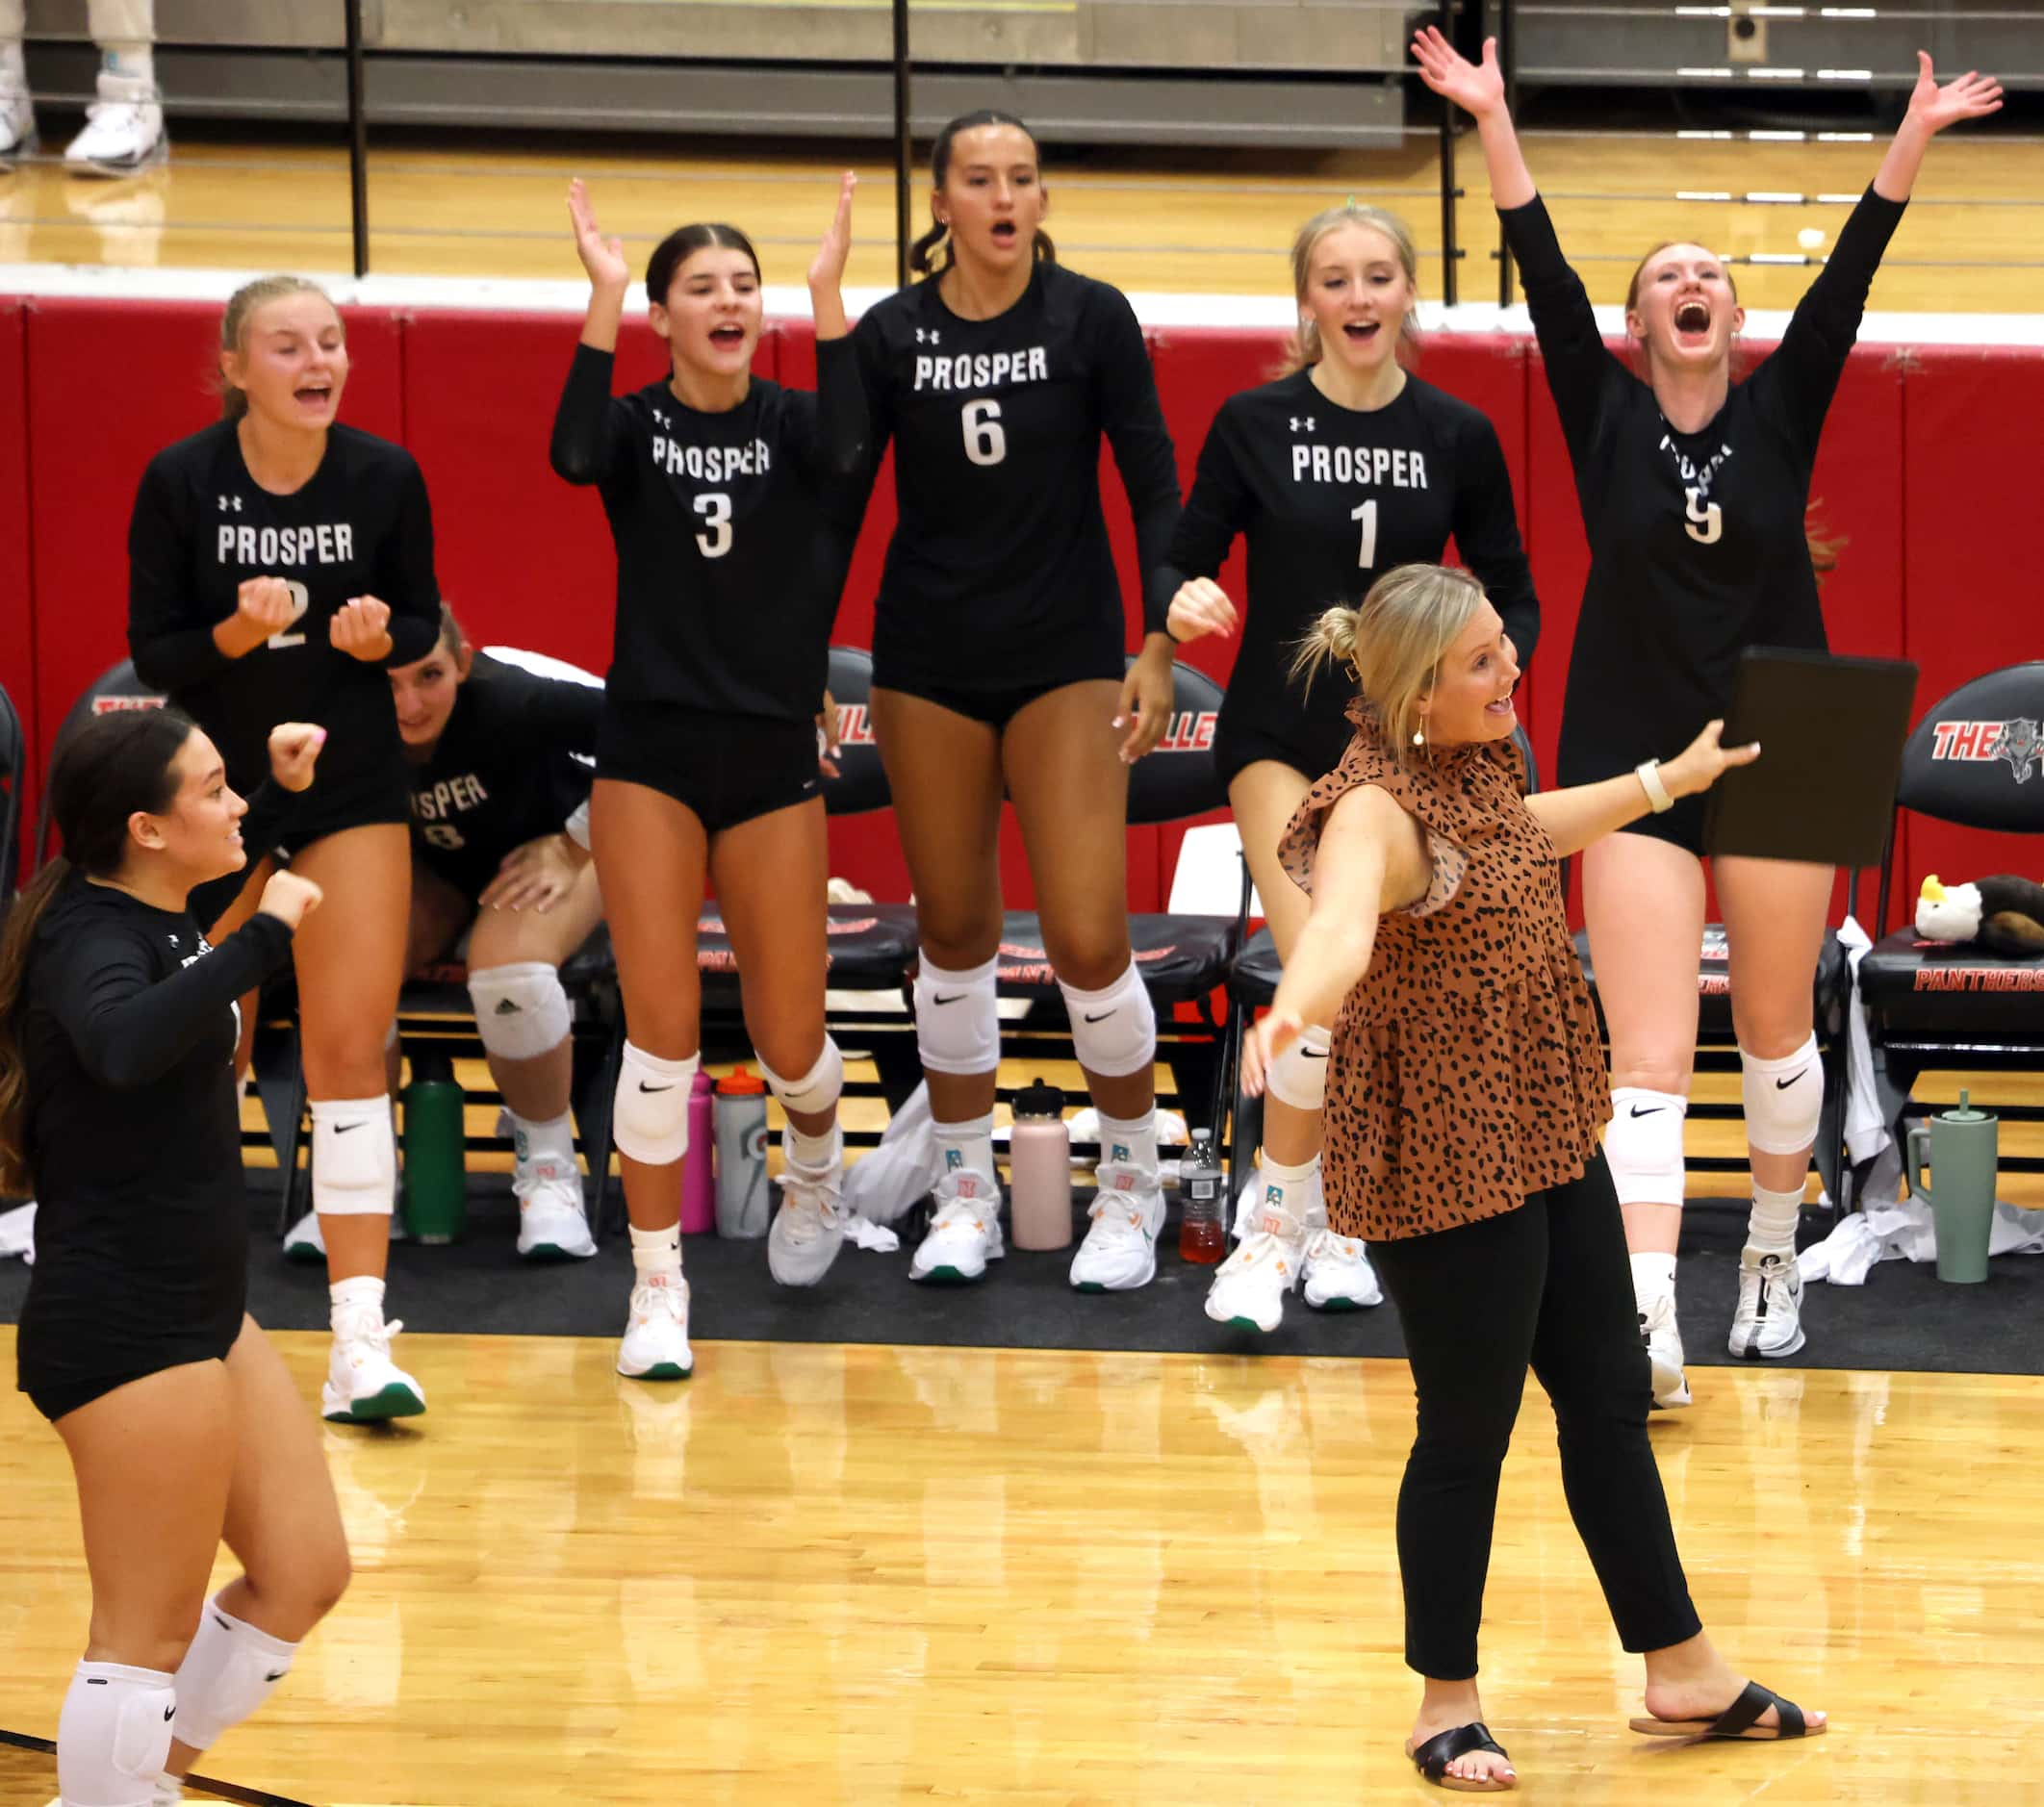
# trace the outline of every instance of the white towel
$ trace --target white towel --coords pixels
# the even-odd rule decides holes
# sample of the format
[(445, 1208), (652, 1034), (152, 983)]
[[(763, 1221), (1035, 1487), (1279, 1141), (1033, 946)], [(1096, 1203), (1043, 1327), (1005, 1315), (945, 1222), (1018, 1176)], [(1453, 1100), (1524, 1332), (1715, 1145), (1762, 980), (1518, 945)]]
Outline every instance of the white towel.
[[(1934, 1216), (1929, 1202), (1913, 1194), (1900, 1202), (1880, 1204), (1847, 1216), (1826, 1239), (1800, 1252), (1798, 1266), (1803, 1282), (1824, 1281), (1842, 1285), (1862, 1285), (1874, 1265), (1885, 1260), (1934, 1261), (1936, 1254)], [(1998, 1201), (1990, 1234), (1990, 1256), (2044, 1253), (2044, 1210), (2025, 1209)]]
[(1850, 1158), (1854, 1166), (1867, 1161), (1888, 1146), (1892, 1138), (1879, 1101), (1865, 1008), (1860, 996), (1859, 972), (1861, 961), (1873, 944), (1865, 929), (1849, 915), (1837, 933), (1847, 952), (1851, 985), (1847, 1007), (1848, 1056), (1848, 1089), (1843, 1129)]

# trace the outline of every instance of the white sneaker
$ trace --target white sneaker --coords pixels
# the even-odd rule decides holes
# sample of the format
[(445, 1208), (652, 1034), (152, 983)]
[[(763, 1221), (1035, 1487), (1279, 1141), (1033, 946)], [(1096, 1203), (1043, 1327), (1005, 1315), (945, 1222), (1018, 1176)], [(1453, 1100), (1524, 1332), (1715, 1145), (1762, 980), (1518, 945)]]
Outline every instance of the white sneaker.
[(86, 126), (65, 150), (64, 165), (67, 173), (124, 176), (164, 159), (167, 153), (160, 97), (153, 84), (102, 72), (98, 79), (98, 99), (88, 108)]
[(1305, 1233), (1301, 1227), (1294, 1235), (1259, 1228), (1246, 1234), (1216, 1271), (1204, 1303), (1205, 1313), (1211, 1320), (1267, 1335), (1277, 1330), (1282, 1322), (1285, 1295), (1297, 1285)]
[(1684, 1354), (1673, 1294), (1662, 1294), (1646, 1303), (1639, 1311), (1641, 1336), (1650, 1361), (1653, 1406), (1665, 1409), (1685, 1407), (1693, 1403), (1684, 1369)]
[(1148, 1284), (1156, 1275), (1157, 1239), (1163, 1227), (1165, 1205), (1158, 1176), (1152, 1171), (1113, 1162), (1101, 1162), (1096, 1171), (1097, 1195), (1089, 1212), (1093, 1224), (1076, 1253), (1070, 1270), (1070, 1285), (1083, 1292), (1136, 1289)]
[(519, 1256), (531, 1260), (587, 1259), (598, 1252), (587, 1219), (581, 1181), (572, 1162), (564, 1164), (552, 1158), (543, 1158), (519, 1166), (512, 1188), (520, 1203)]
[(1749, 1360), (1783, 1358), (1799, 1352), (1805, 1343), (1799, 1320), (1802, 1289), (1796, 1255), (1764, 1254), (1749, 1245), (1741, 1253), (1738, 1302), (1728, 1343), (1732, 1356)]
[(345, 1311), (336, 1323), (327, 1379), (321, 1389), (322, 1416), (332, 1422), (374, 1422), (424, 1413), (426, 1401), (417, 1380), (391, 1362), (390, 1340), (403, 1329), (401, 1320), (385, 1321), (373, 1309)]
[(287, 1260), (305, 1262), (325, 1261), (327, 1252), (319, 1216), (317, 1210), (308, 1210), (286, 1232), (283, 1240), (283, 1253)]
[(768, 1234), (768, 1261), (771, 1277), (781, 1285), (804, 1286), (816, 1285), (831, 1266), (843, 1243), (851, 1212), (842, 1200), (843, 1168), (841, 1162), (820, 1177), (790, 1167), (781, 1181), (781, 1198)]
[(933, 1195), (934, 1209), (929, 1231), (911, 1260), (910, 1279), (968, 1284), (984, 1277), (987, 1261), (1004, 1258), (1005, 1248), (999, 1215), (1001, 1203), (998, 1186), (975, 1169), (964, 1167), (948, 1172), (939, 1180)]
[(149, 1807), (181, 1807), (185, 1800), (181, 1783), (178, 1779), (166, 1774), (157, 1780)]
[(1328, 1311), (1363, 1311), (1382, 1304), (1384, 1294), (1362, 1239), (1340, 1236), (1325, 1227), (1316, 1230), (1305, 1250), (1303, 1265), (1303, 1295), (1309, 1308)]
[(685, 1278), (657, 1277), (638, 1283), (631, 1293), (628, 1324), (620, 1348), (616, 1371), (628, 1378), (651, 1380), (685, 1380), (692, 1373), (693, 1358), (688, 1338), (689, 1288)]
[(0, 89), (0, 171), (11, 167), (15, 161), (32, 155), (38, 147), (39, 140), (31, 98), (26, 91), (15, 89)]

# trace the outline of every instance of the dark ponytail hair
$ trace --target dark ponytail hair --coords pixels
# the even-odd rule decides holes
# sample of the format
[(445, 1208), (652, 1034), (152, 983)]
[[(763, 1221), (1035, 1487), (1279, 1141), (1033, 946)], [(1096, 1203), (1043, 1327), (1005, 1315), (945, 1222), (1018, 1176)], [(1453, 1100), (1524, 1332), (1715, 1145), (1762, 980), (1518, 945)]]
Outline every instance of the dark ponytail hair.
[(755, 280), (764, 283), (758, 255), (748, 236), (733, 225), (715, 222), (698, 222), (678, 227), (660, 242), (650, 256), (645, 281), (649, 302), (665, 306), (674, 278), (681, 264), (696, 251), (707, 247), (732, 248), (743, 252), (752, 264)]
[(127, 856), (129, 818), (136, 812), (163, 813), (179, 789), (173, 762), (194, 727), (188, 716), (168, 707), (114, 713), (91, 720), (58, 749), (49, 782), (49, 803), (64, 848), (14, 901), (0, 930), (0, 1194), (26, 1195), (35, 1189), (26, 1151), (27, 1077), (20, 1041), (30, 951), (44, 908), (75, 869), (101, 879), (117, 873)]
[[(961, 132), (990, 126), (1010, 126), (1022, 132), (1037, 151), (1040, 173), (1040, 147), (1035, 135), (1021, 118), (999, 109), (986, 108), (955, 117), (944, 125), (934, 140), (932, 155), (932, 187), (941, 191), (948, 175), (955, 138)], [(957, 261), (948, 240), (949, 226), (933, 220), (931, 228), (911, 243), (908, 261), (910, 269), (919, 275), (940, 275)], [(1056, 248), (1049, 235), (1039, 227), (1033, 238), (1033, 252), (1036, 262), (1056, 262)], [(932, 254), (941, 242), (944, 250), (943, 262), (933, 265)]]

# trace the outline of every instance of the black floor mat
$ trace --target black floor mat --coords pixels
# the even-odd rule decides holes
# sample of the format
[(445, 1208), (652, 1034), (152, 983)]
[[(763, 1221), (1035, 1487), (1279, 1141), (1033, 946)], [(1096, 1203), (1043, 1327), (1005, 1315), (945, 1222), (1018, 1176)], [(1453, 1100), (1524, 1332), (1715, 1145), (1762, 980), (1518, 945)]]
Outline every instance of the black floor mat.
[[(1182, 1263), (1169, 1230), (1156, 1283), (1132, 1294), (1078, 1295), (1067, 1285), (1070, 1253), (1009, 1253), (979, 1285), (933, 1287), (910, 1283), (906, 1270), (916, 1224), (908, 1221), (900, 1254), (868, 1253), (848, 1244), (823, 1284), (802, 1292), (775, 1286), (767, 1275), (764, 1243), (688, 1237), (684, 1250), (694, 1337), (1169, 1352), (1403, 1357), (1393, 1310), (1322, 1315), (1291, 1298), (1280, 1332), (1262, 1337), (1210, 1322), (1200, 1307), (1214, 1269)], [(1863, 1287), (1809, 1286), (1803, 1307), (1807, 1346), (1789, 1365), (1865, 1369), (2044, 1373), (2044, 1258), (2001, 1258), (1983, 1286), (1945, 1285), (1929, 1264), (1880, 1263)], [(627, 1238), (616, 1233), (590, 1261), (533, 1267), (515, 1257), (516, 1209), (507, 1190), (476, 1184), (465, 1238), (446, 1248), (393, 1247), (388, 1309), (413, 1332), (619, 1336), (631, 1279)], [(1744, 1203), (1695, 1201), (1685, 1214), (1678, 1307), (1690, 1362), (1729, 1363), (1726, 1343), (1746, 1219)], [(250, 1305), (259, 1321), (274, 1329), (321, 1329), (328, 1318), (323, 1268), (285, 1261), (276, 1245), (274, 1191), (253, 1175)], [(0, 1263), (0, 1321), (15, 1321), (26, 1290), (27, 1269)]]

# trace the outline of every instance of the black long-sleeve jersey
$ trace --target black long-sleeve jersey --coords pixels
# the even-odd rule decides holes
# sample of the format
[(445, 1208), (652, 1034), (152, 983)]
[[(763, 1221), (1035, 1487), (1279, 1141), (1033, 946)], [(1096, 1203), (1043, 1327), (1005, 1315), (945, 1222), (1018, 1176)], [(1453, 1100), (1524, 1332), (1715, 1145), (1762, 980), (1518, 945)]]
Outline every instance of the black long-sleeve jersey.
[(1592, 558), (1567, 684), (1557, 776), (1563, 785), (1591, 781), (1676, 751), (1728, 705), (1739, 652), (1754, 644), (1819, 649), (1827, 645), (1804, 525), (1811, 473), (1826, 415), (1858, 329), (1872, 277), (1904, 209), (1868, 190), (1840, 234), (1830, 259), (1799, 304), (1777, 349), (1731, 390), (1720, 414), (1698, 433), (1679, 433), (1663, 419), (1651, 390), (1603, 345), (1584, 287), (1565, 260), (1541, 199), (1500, 214), (1519, 267), (1571, 460)]
[(898, 513), (878, 599), (874, 650), (877, 682), (971, 690), (1022, 688), (1077, 674), (1119, 674), (1127, 635), (1098, 483), (1101, 436), (1111, 444), (1134, 513), (1148, 630), (1162, 632), (1171, 594), (1161, 576), (1180, 507), (1176, 467), (1143, 335), (1124, 295), (1110, 286), (1040, 262), (1022, 299), (996, 318), (969, 321), (949, 311), (933, 277), (878, 302), (853, 334), (873, 408), (873, 464), (893, 438)]
[(232, 1340), (244, 1307), (249, 1225), (241, 1158), (234, 1001), (288, 959), (293, 933), (281, 920), (261, 912), (212, 950), (188, 912), (165, 911), (74, 873), (50, 902), (34, 936), (18, 1020), (28, 1085), (28, 1156), (38, 1193), (37, 1253), (19, 1336), (23, 1384), (49, 1390), (141, 1374), (165, 1364), (166, 1350), (221, 1353)]
[(830, 494), (865, 457), (867, 405), (849, 338), (818, 343), (818, 390), (814, 394), (754, 376), (736, 409), (701, 413), (678, 402), (666, 380), (613, 398), (613, 354), (578, 345), (557, 409), (550, 452), (554, 471), (573, 484), (598, 486), (612, 529), (618, 561), (615, 645), (605, 687), (620, 701), (671, 703), (701, 711), (807, 720), (820, 710), (841, 575)]
[(1353, 687), (1323, 679), (1306, 690), (1290, 674), (1298, 643), (1324, 608), (1357, 604), (1381, 573), (1403, 564), (1440, 561), (1451, 534), (1463, 561), (1485, 585), (1524, 665), (1540, 631), (1538, 603), (1518, 526), (1509, 476), (1495, 428), (1478, 409), (1414, 376), (1387, 407), (1360, 413), (1330, 402), (1302, 371), (1229, 397), (1217, 414), (1201, 452), (1193, 488), (1172, 541), (1167, 577), (1173, 591), (1188, 577), (1214, 577), (1238, 533), (1246, 540), (1247, 583), (1237, 654), (1218, 730), (1223, 741), (1248, 730), (1280, 744), (1340, 751), (1351, 732), (1344, 711)]
[[(139, 675), (192, 715), (220, 749), (232, 785), (246, 793), (268, 770), (267, 737), (279, 721), (308, 720), (330, 730), (314, 781), (297, 813), (311, 820), (328, 798), (394, 788), (401, 807), (403, 760), (385, 664), (366, 663), (331, 647), (328, 627), (338, 608), (356, 596), (372, 595), (390, 605), (391, 665), (410, 664), (429, 651), (440, 630), (431, 514), (424, 481), (413, 455), (396, 445), (342, 424), (329, 428), (326, 453), (314, 476), (294, 494), (280, 496), (262, 490), (248, 474), (234, 422), (221, 421), (157, 453), (142, 475), (131, 519), (129, 647)], [(242, 581), (266, 576), (285, 579), (301, 612), (285, 629), (237, 660), (219, 652), (213, 628), (235, 614)]]
[(598, 686), (539, 674), (478, 652), (428, 759), (413, 768), (413, 844), (416, 856), (473, 901), (488, 886), (507, 853), (538, 837), (561, 831), (566, 819), (591, 793), (593, 753), (605, 693)]

